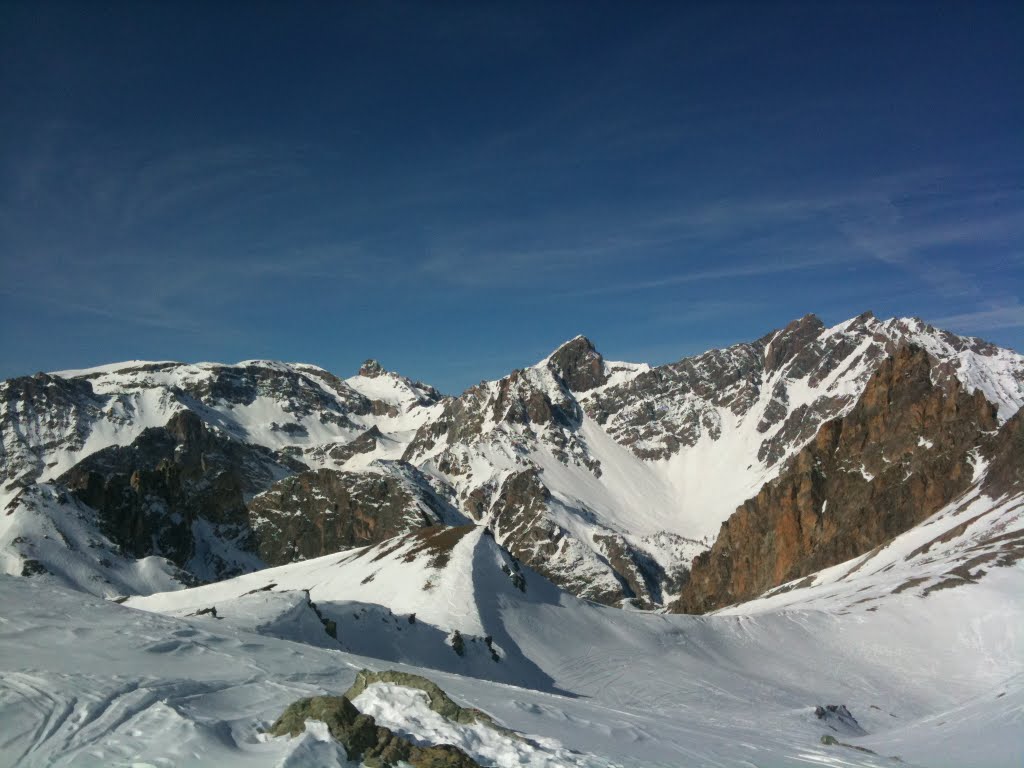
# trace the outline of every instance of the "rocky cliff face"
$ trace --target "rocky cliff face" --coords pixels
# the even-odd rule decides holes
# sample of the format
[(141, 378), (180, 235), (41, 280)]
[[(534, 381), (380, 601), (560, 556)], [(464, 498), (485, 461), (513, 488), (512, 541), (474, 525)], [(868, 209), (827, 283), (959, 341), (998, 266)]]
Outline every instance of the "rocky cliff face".
[(17, 488), (35, 481), (57, 462), (59, 454), (74, 454), (83, 450), (96, 422), (104, 421), (115, 404), (114, 397), (96, 393), (88, 380), (70, 379), (43, 373), (0, 382), (0, 486), (7, 492), (14, 492)]
[(250, 502), (248, 513), (257, 544), (258, 555), (269, 565), (278, 565), (318, 557), (354, 547), (366, 546), (426, 526), (462, 524), (466, 521), (431, 484), (428, 478), (411, 466), (397, 463), (381, 463), (381, 472), (349, 472), (327, 469), (305, 471), (282, 480)]
[(935, 376), (938, 364), (921, 348), (906, 344), (878, 367), (854, 408), (846, 416), (824, 424), (810, 444), (799, 452), (779, 477), (743, 505), (724, 523), (713, 547), (695, 559), (689, 579), (674, 610), (699, 613), (758, 596), (770, 588), (865, 553), (919, 523), (962, 493), (972, 482), (978, 444), (997, 427), (996, 408), (979, 391), (969, 394), (958, 379)]
[(58, 479), (80, 502), (95, 510), (101, 531), (125, 551), (138, 558), (158, 554), (206, 579), (237, 575), (245, 566), (233, 554), (252, 552), (254, 548), (246, 507), (246, 499), (271, 485), (277, 479), (302, 467), (295, 461), (261, 447), (240, 443), (208, 428), (194, 412), (184, 411), (175, 414), (164, 427), (146, 429), (131, 445), (109, 447), (89, 456)]
[(982, 459), (987, 464), (983, 488), (986, 493), (994, 498), (1020, 493), (1024, 493), (1024, 408), (1007, 421), (993, 438), (982, 446), (979, 452)]
[(607, 383), (609, 376), (603, 358), (590, 340), (581, 335), (560, 347), (549, 357), (549, 367), (567, 386), (571, 391), (579, 393), (588, 391)]
[[(702, 440), (719, 441), (723, 432), (743, 422), (756, 428), (756, 460), (768, 467), (775, 466), (809, 441), (825, 421), (838, 417), (851, 407), (879, 363), (904, 343), (914, 343), (928, 350), (937, 359), (936, 379), (958, 378), (973, 389), (982, 389), (999, 408), (1003, 420), (1015, 412), (1024, 393), (1019, 383), (1024, 377), (1019, 357), (979, 340), (955, 336), (914, 319), (878, 320), (869, 312), (832, 328), (826, 328), (815, 315), (807, 316), (753, 342), (709, 352), (649, 370), (621, 384), (607, 387), (586, 401), (586, 411), (616, 439), (644, 459), (667, 459), (697, 445)], [(1005, 392), (1000, 370), (1018, 382)]]

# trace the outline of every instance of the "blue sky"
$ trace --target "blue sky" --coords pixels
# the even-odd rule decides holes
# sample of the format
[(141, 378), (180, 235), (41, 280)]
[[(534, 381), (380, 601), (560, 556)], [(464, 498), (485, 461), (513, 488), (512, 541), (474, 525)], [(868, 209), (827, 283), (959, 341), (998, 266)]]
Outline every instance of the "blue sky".
[(1019, 3), (482, 3), (222, 4), (1, 2), (0, 12), (0, 377), (128, 359), (235, 360), (261, 358), (309, 361), (348, 375), (366, 356), (452, 392), (537, 360), (563, 340), (585, 332), (608, 358), (662, 362), (760, 335), (810, 311), (833, 323), (871, 308), (879, 316), (910, 315), (1024, 351), (1024, 6)]

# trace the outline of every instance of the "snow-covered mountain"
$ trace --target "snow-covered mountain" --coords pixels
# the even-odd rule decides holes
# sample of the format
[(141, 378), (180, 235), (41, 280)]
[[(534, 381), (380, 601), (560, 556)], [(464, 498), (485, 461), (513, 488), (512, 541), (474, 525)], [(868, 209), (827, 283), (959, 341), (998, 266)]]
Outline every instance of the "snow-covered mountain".
[[(294, 511), (279, 503), (283, 481), (311, 488), (309, 472), (321, 469), (325, 474), (311, 477), (358, 498), (357, 512), (377, 521), (386, 508), (412, 528), (424, 524), (420, 512), (436, 523), (462, 520), (412, 467), (394, 463), (417, 428), (439, 408), (441, 397), (434, 389), (389, 372), (370, 360), (347, 382), (313, 366), (252, 361), (235, 365), (136, 362), (7, 380), (1, 384), (0, 504), (7, 513), (0, 525), (0, 550), (6, 573), (62, 573), (66, 583), (103, 595), (133, 586), (111, 571), (116, 557), (165, 559), (146, 567), (182, 581), (208, 580), (265, 567), (264, 551), (280, 537), (280, 526)], [(47, 543), (53, 539), (69, 542), (62, 558)], [(337, 548), (362, 543), (341, 538)], [(380, 539), (397, 531), (385, 525)], [(66, 561), (75, 562), (71, 579)], [(68, 522), (68, 500), (75, 510)], [(301, 543), (287, 551), (301, 553)], [(346, 465), (358, 471), (341, 473)]]
[[(879, 320), (866, 314), (828, 329), (810, 315), (760, 339), (658, 367), (605, 361), (589, 340), (577, 336), (537, 364), (450, 398), (368, 361), (357, 375), (343, 380), (315, 366), (252, 361), (236, 365), (135, 362), (9, 380), (0, 384), (0, 497), (6, 514), (0, 527), (0, 548), (6, 573), (70, 573), (65, 580), (99, 594), (146, 591), (145, 582), (125, 581), (126, 563), (149, 557), (164, 579), (205, 581), (379, 541), (425, 524), (486, 524), (513, 554), (577, 595), (609, 603), (666, 604), (682, 589), (691, 560), (714, 543), (722, 522), (778, 474), (827, 422), (851, 411), (876, 369), (900, 347), (911, 343), (927, 351), (936, 383), (955, 380), (992, 403), (1002, 423), (1024, 403), (1024, 357), (974, 339), (958, 337), (912, 319)], [(75, 543), (66, 559), (49, 543), (62, 538)], [(68, 509), (53, 500), (71, 500), (74, 525), (66, 522)]]
[[(369, 361), (349, 380), (308, 365), (256, 361), (233, 365), (136, 362), (8, 380), (0, 388), (0, 766), (177, 765), (354, 766), (365, 753), (381, 764), (540, 766), (799, 765), (1018, 766), (1023, 758), (1024, 656), (1019, 629), (1024, 618), (1024, 356), (906, 319), (883, 321), (866, 314), (828, 329), (811, 315), (754, 341), (658, 367), (605, 361), (586, 337), (574, 338), (534, 365), (451, 398)], [(630, 610), (658, 605), (710, 615)]]
[(1003, 422), (1024, 404), (1024, 357), (974, 339), (959, 338), (914, 320), (880, 321), (867, 314), (827, 329), (811, 315), (755, 342), (714, 351), (657, 368), (604, 362), (589, 341), (579, 336), (536, 365), (475, 388), (445, 405), (443, 415), (422, 427), (404, 457), (453, 486), (465, 511), (489, 525), (514, 554), (577, 594), (609, 603), (633, 596), (644, 602), (662, 602), (679, 588), (691, 559), (714, 541), (720, 526), (745, 499), (753, 497), (816, 435), (823, 424), (852, 410), (877, 368), (902, 345), (919, 345), (933, 360), (936, 383), (953, 378), (992, 402)]
[(525, 567), (495, 542), (492, 532), (481, 526), (468, 525), (456, 527), (433, 526), (368, 547), (269, 569), (201, 587), (131, 598), (124, 603), (131, 607), (179, 616), (211, 615), (228, 625), (363, 655), (544, 690), (552, 690), (552, 681), (519, 649), (501, 615), (505, 607), (525, 604), (558, 604), (564, 594), (538, 574)]

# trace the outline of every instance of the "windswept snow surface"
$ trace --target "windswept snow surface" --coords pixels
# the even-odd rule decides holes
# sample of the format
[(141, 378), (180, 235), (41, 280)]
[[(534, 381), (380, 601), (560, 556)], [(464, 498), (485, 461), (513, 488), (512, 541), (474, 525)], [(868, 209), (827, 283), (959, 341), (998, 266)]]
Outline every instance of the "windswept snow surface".
[[(526, 572), (527, 589), (478, 593), (479, 579), (454, 594), (477, 601), (469, 616), (483, 615), (484, 628), (497, 628), (553, 684), (545, 690), (491, 682), (453, 671), (473, 672), (473, 659), (453, 654), (449, 670), (405, 666), (387, 657), (395, 649), (381, 644), (374, 659), (333, 648), (327, 638), (317, 645), (279, 637), (280, 623), (261, 629), (258, 615), (303, 608), (295, 592), (267, 596), (249, 605), (249, 628), (227, 618), (168, 616), (112, 604), (33, 579), (0, 577), (3, 612), (0, 625), (0, 765), (284, 765), (337, 766), (340, 754), (315, 724), (303, 737), (271, 739), (261, 733), (292, 700), (308, 695), (345, 692), (358, 668), (402, 668), (428, 676), (464, 706), (478, 707), (527, 738), (526, 746), (433, 719), (407, 690), (372, 689), (357, 700), (394, 729), (424, 740), (451, 739), (496, 765), (685, 766), (1019, 766), (1024, 748), (1024, 608), (1018, 598), (1024, 571), (1018, 566), (995, 570), (978, 584), (936, 592), (925, 599), (906, 591), (871, 606), (833, 612), (806, 608), (749, 615), (696, 617), (633, 613), (579, 601)], [(833, 732), (813, 715), (815, 705), (845, 704), (868, 735), (837, 735), (840, 741), (874, 750), (877, 755), (819, 741)], [(293, 566), (325, 607), (330, 589), (341, 599), (359, 588), (340, 579), (328, 589), (329, 558)], [(475, 570), (496, 549), (466, 536), (446, 567), (459, 574), (463, 554)], [(349, 625), (338, 632), (342, 647), (360, 632), (382, 636), (387, 606), (371, 617), (382, 629)], [(429, 620), (459, 622), (464, 618), (454, 606), (441, 606)]]
[[(907, 576), (925, 566), (920, 559), (886, 568), (881, 559), (866, 582), (850, 582), (838, 596), (824, 591), (837, 578), (832, 568), (819, 576), (824, 586), (783, 593), (805, 597), (780, 604), (767, 598), (722, 614), (700, 617), (627, 612), (575, 599), (524, 567), (525, 591), (520, 591), (504, 571), (508, 556), (479, 528), (463, 535), (440, 565), (409, 536), (355, 553), (290, 565), (196, 589), (132, 599), (127, 605), (179, 616), (216, 605), (219, 616), (182, 619), (192, 632), (225, 633), (260, 653), (246, 664), (281, 653), (282, 616), (305, 615), (306, 647), (298, 646), (269, 678), (291, 693), (299, 680), (338, 694), (346, 688), (354, 666), (412, 665), (460, 701), (486, 710), (506, 726), (531, 734), (539, 751), (522, 755), (499, 737), (441, 724), (416, 704), (414, 692), (375, 690), (363, 702), (394, 728), (430, 740), (442, 733), (500, 765), (754, 766), (825, 765), (866, 766), (897, 765), (954, 766), (1018, 766), (1024, 748), (1024, 606), (1019, 598), (1024, 579), (1022, 564), (992, 569), (981, 581), (922, 594), (974, 544), (1020, 527), (1019, 500), (973, 498), (918, 528), (917, 539), (893, 544), (900, 559), (919, 549), (925, 537), (946, 537), (932, 553), (934, 578), (916, 589), (898, 589)], [(813, 714), (815, 705), (844, 704), (867, 735), (836, 734)], [(351, 668), (297, 678), (289, 670), (298, 652), (307, 660), (327, 653)], [(305, 605), (307, 588), (322, 615), (338, 621), (338, 644), (322, 632)], [(467, 650), (461, 657), (449, 646), (453, 630), (462, 632)], [(821, 744), (823, 734), (877, 753)], [(237, 760), (256, 759), (245, 742), (234, 744)], [(478, 637), (490, 636), (501, 660), (492, 660)], [(987, 513), (993, 516), (979, 529), (959, 524)], [(249, 734), (257, 726), (235, 722), (227, 729)], [(435, 594), (422, 588), (424, 578), (444, 587)], [(247, 716), (272, 720), (276, 710), (258, 716), (254, 705)]]

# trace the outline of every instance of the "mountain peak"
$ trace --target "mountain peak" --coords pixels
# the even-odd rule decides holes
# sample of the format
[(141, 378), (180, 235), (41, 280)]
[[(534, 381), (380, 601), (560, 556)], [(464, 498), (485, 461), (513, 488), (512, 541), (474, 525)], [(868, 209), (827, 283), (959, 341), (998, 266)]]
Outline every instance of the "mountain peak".
[(765, 367), (770, 372), (776, 370), (786, 361), (790, 359), (819, 335), (825, 327), (822, 321), (815, 314), (808, 314), (801, 318), (792, 321), (783, 329), (774, 335), (765, 350)]
[(365, 377), (374, 378), (387, 373), (386, 369), (376, 359), (370, 358), (363, 362), (359, 370), (358, 374)]
[(589, 339), (581, 334), (560, 346), (548, 359), (548, 365), (573, 391), (583, 392), (605, 384), (608, 378), (603, 358)]

